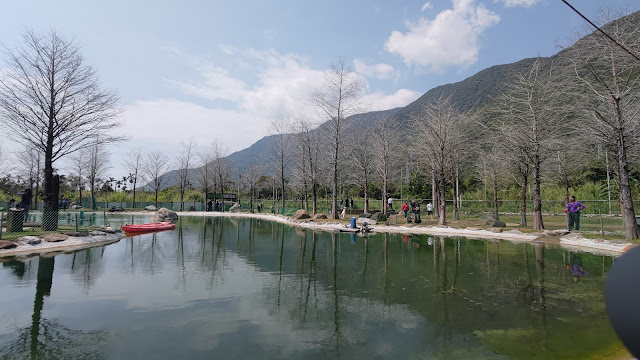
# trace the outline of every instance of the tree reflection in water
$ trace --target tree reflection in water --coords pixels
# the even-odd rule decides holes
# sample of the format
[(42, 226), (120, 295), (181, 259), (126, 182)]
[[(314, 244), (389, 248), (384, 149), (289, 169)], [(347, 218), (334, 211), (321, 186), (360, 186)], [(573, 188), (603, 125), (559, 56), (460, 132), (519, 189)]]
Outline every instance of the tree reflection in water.
[(4, 360), (15, 359), (78, 359), (82, 358), (91, 359), (100, 359), (104, 358), (100, 348), (110, 339), (109, 333), (101, 331), (84, 331), (71, 329), (56, 321), (49, 320), (41, 316), (44, 304), (44, 298), (50, 295), (52, 287), (55, 258), (39, 257), (38, 264), (36, 290), (31, 325), (25, 328), (17, 330), (17, 335), (15, 339), (2, 349), (0, 349), (0, 358)]

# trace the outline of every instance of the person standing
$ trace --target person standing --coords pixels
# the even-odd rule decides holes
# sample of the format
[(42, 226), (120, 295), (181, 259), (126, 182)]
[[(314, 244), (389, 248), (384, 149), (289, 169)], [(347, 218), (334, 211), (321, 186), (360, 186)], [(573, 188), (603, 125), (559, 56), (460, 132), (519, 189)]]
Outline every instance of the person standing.
[(586, 207), (581, 203), (576, 201), (575, 196), (571, 195), (569, 201), (565, 210), (569, 215), (568, 231), (572, 231), (575, 226), (575, 230), (579, 230), (580, 226), (580, 211)]
[(417, 203), (413, 203), (412, 211), (414, 215), (414, 220), (416, 224), (417, 224), (421, 223), (420, 212), (420, 205)]
[(406, 203), (408, 202), (404, 202), (401, 208), (401, 209), (404, 213), (404, 218), (407, 219), (407, 215), (409, 208), (408, 204)]
[(393, 210), (393, 200), (390, 196), (387, 201), (388, 201), (388, 208), (389, 210)]
[(427, 205), (427, 215), (433, 215), (433, 205), (430, 201)]
[(27, 188), (28, 189), (25, 189), (21, 196), (20, 207), (20, 208), (24, 209), (24, 218), (26, 222), (28, 219), (29, 212), (31, 201), (32, 194), (31, 189)]

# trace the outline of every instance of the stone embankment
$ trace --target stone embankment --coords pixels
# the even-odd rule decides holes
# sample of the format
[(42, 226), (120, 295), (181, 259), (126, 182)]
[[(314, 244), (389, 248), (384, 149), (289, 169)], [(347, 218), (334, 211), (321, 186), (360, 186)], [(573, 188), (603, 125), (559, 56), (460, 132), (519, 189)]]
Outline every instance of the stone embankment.
[[(388, 225), (370, 220), (369, 224), (373, 232), (379, 232), (409, 234), (418, 234), (454, 237), (465, 237), (474, 239), (505, 240), (512, 242), (542, 242), (572, 250), (593, 253), (598, 255), (619, 256), (635, 245), (627, 242), (623, 243), (601, 239), (590, 239), (577, 232), (570, 233), (565, 230), (546, 231), (542, 233), (525, 233), (518, 230), (510, 230), (506, 231), (501, 228), (489, 228), (485, 229), (471, 228), (461, 228), (445, 226), (399, 225)], [(179, 216), (243, 217), (257, 218), (313, 230), (330, 231), (349, 231), (346, 223), (333, 220), (296, 219), (292, 217), (267, 213), (236, 213), (204, 212), (178, 212)], [(364, 219), (358, 219), (358, 225), (363, 224)]]
[(0, 241), (0, 259), (4, 257), (24, 257), (54, 253), (63, 253), (92, 247), (104, 245), (116, 242), (126, 236), (119, 230), (115, 230), (109, 227), (104, 228), (86, 233), (72, 233), (66, 234), (50, 233), (38, 236), (23, 236), (14, 241)]

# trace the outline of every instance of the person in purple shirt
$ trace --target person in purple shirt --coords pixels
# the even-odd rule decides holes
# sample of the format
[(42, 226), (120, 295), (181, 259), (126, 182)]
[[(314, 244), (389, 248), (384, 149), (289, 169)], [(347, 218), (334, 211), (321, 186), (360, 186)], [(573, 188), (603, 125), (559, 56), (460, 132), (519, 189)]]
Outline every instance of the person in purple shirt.
[(566, 211), (569, 215), (568, 231), (572, 231), (575, 224), (575, 230), (579, 230), (580, 224), (580, 211), (586, 207), (581, 203), (576, 201), (575, 196), (571, 195), (569, 199), (569, 203), (567, 204)]

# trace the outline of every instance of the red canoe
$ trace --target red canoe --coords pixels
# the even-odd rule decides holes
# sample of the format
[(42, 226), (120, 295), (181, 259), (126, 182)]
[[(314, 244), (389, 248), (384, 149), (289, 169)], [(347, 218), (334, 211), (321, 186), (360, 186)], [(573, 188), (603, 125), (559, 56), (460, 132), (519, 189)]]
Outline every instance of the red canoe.
[(153, 231), (170, 230), (175, 229), (175, 224), (168, 222), (162, 222), (160, 223), (151, 223), (143, 224), (129, 225), (129, 224), (121, 226), (121, 228), (124, 232), (131, 233), (149, 232)]

